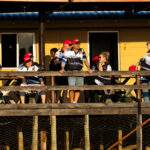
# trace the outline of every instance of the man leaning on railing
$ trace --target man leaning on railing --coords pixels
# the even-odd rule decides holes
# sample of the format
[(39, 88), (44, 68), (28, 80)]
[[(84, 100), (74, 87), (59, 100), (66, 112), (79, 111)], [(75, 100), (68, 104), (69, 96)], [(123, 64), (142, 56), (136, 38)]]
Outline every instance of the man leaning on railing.
[[(80, 43), (79, 39), (75, 38), (72, 42), (72, 48), (65, 51), (64, 54), (62, 61), (61, 68), (60, 72), (63, 73), (65, 72), (65, 66), (67, 63), (67, 70), (70, 71), (81, 71), (83, 67), (83, 61), (84, 63), (85, 64), (87, 68), (89, 73), (90, 73), (94, 72), (90, 69), (90, 66), (88, 62), (86, 57), (85, 52), (81, 47), (80, 49)], [(83, 77), (82, 77), (76, 76), (78, 77), (68, 77), (68, 82), (69, 86), (74, 86), (78, 85), (76, 86), (82, 85), (84, 84), (84, 80)], [(71, 89), (69, 93), (70, 97), (70, 102), (73, 103), (77, 103), (80, 96), (80, 91), (78, 90), (74, 91), (72, 90)]]

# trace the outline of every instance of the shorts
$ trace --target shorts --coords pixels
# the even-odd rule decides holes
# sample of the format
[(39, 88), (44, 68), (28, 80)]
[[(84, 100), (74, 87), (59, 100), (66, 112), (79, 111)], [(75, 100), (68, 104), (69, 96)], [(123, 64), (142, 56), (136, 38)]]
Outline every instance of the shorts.
[[(39, 84), (22, 84), (19, 86), (42, 86)], [(19, 91), (20, 95), (21, 96), (25, 96), (26, 93), (28, 93), (28, 91)], [(39, 90), (38, 93), (38, 95), (46, 95), (46, 91), (43, 91)]]
[(84, 78), (82, 77), (68, 77), (68, 84), (71, 86), (80, 85), (84, 85)]

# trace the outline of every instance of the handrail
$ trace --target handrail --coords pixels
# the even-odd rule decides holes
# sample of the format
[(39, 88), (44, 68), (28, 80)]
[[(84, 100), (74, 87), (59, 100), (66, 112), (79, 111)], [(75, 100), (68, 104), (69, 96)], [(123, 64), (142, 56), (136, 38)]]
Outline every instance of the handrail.
[(126, 89), (130, 90), (139, 89), (150, 89), (150, 86), (148, 85), (101, 85), (103, 86), (95, 85), (85, 85), (81, 86), (23, 86), (25, 87), (21, 86), (0, 86), (0, 91), (16, 91), (27, 90), (31, 91), (44, 90), (54, 91), (61, 90), (113, 90)]
[(88, 76), (96, 76), (100, 75), (105, 76), (131, 76), (135, 75), (144, 76), (150, 76), (150, 71), (105, 71), (101, 72), (99, 71), (95, 71), (91, 74), (90, 74), (86, 71), (66, 71), (65, 73), (61, 74), (60, 72), (56, 71), (46, 71), (30, 72), (26, 72), (10, 71), (12, 72), (8, 71), (1, 71), (0, 73), (0, 77), (7, 76), (85, 76), (83, 77)]

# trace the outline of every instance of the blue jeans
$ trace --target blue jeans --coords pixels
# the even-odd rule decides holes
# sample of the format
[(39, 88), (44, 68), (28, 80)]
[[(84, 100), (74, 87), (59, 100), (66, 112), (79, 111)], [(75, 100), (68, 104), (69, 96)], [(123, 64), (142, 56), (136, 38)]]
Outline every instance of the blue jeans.
[[(144, 102), (149, 102), (149, 89), (143, 89), (142, 91), (144, 99)], [(150, 81), (146, 80), (142, 80), (142, 85), (150, 85)]]

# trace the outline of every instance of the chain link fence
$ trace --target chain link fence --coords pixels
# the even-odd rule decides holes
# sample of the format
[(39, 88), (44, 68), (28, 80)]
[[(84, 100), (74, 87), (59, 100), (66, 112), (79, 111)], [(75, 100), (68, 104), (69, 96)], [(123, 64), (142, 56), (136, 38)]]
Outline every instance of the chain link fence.
[[(90, 144), (90, 150), (106, 150), (112, 145), (124, 136), (136, 128), (136, 115), (98, 115), (96, 116), (89, 116), (89, 122)], [(0, 150), (6, 150), (9, 146), (9, 150), (14, 150), (18, 149), (20, 138), (19, 134), (22, 133), (23, 137), (23, 144), (24, 150), (31, 150), (32, 148), (33, 121), (33, 117), (25, 117), (0, 117)], [(56, 116), (57, 127), (56, 125), (57, 133), (57, 150), (84, 150), (85, 145), (84, 124), (84, 116)], [(43, 139), (41, 138), (42, 132), (45, 133), (46, 143), (46, 149), (51, 150), (51, 125), (49, 116), (38, 116), (38, 149), (41, 149), (41, 142)], [(121, 142), (117, 146), (112, 149), (116, 150), (120, 150), (121, 146), (123, 150), (132, 150), (136, 149), (136, 138), (137, 136), (135, 132)], [(150, 122), (143, 126), (143, 150), (148, 150), (150, 147)], [(143, 115), (143, 122), (150, 117), (150, 115)]]

